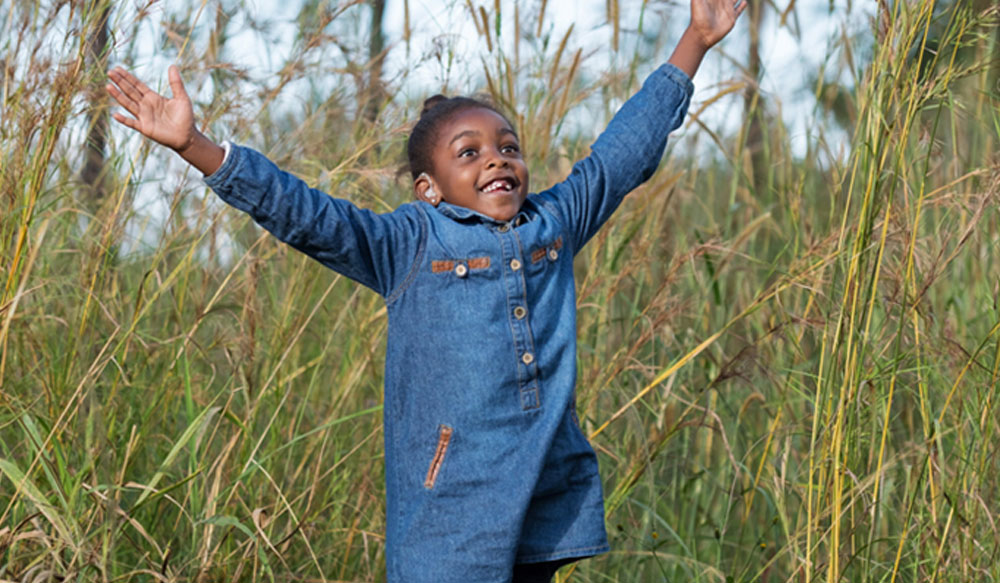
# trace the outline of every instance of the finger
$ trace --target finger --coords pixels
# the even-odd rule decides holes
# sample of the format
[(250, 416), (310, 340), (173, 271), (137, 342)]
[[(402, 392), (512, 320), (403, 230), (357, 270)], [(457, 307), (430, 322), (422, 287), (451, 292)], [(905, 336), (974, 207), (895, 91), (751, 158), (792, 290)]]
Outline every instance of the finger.
[(170, 87), (174, 98), (182, 97), (189, 100), (189, 98), (181, 78), (179, 70), (177, 66), (171, 65), (168, 70), (168, 75)]
[(112, 83), (106, 84), (106, 89), (113, 98), (117, 101), (119, 105), (123, 107), (133, 115), (137, 115), (139, 110), (139, 105), (115, 87)]
[(142, 81), (123, 68), (118, 68), (124, 78), (144, 97), (148, 93), (156, 93), (152, 90)]
[(119, 123), (139, 132), (140, 130), (137, 120), (125, 116), (117, 112), (111, 114), (115, 120)]
[(747, 0), (743, 0), (738, 2), (735, 8), (736, 15), (737, 17), (744, 12), (744, 11), (748, 6)]
[(139, 79), (121, 67), (118, 67), (112, 71), (115, 75), (114, 79), (125, 94), (135, 101), (140, 102), (149, 93), (155, 93)]
[(140, 101), (142, 97), (136, 88), (129, 81), (125, 75), (125, 72), (120, 68), (115, 68), (109, 72), (109, 77), (121, 94), (134, 102)]

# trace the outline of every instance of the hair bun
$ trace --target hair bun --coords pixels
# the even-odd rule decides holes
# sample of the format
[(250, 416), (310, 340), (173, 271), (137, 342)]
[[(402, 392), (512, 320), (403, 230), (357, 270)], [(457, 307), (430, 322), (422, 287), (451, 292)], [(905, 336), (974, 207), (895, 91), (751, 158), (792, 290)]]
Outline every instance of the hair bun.
[(424, 101), (422, 111), (421, 109), (420, 117), (424, 116), (438, 105), (443, 102), (447, 101), (449, 98), (445, 96), (440, 94), (436, 94), (428, 98)]

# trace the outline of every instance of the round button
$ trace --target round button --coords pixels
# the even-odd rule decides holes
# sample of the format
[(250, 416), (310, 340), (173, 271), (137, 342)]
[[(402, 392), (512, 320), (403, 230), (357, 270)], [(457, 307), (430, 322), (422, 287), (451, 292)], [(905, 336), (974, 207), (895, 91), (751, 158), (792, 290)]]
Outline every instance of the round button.
[(548, 253), (549, 259), (555, 262), (558, 258), (558, 251), (555, 249), (550, 249)]
[(464, 277), (468, 274), (468, 269), (465, 264), (459, 263), (454, 269), (455, 274), (459, 277)]
[(503, 223), (505, 224), (501, 224), (498, 228), (499, 233), (506, 233), (510, 229), (510, 225), (507, 223)]
[(517, 259), (515, 258), (510, 261), (510, 267), (513, 271), (517, 271), (518, 270), (522, 267), (522, 263)]
[(526, 316), (527, 310), (522, 306), (515, 307), (513, 312), (514, 316), (518, 319), (522, 319)]
[(530, 352), (525, 352), (522, 356), (522, 362), (527, 365), (531, 364), (534, 360), (534, 355)]

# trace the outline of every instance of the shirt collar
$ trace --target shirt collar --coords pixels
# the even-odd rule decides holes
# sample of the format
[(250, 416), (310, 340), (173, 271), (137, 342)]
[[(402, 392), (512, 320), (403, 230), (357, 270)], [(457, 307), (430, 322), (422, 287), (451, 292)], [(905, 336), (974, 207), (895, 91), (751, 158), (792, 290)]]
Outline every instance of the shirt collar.
[(501, 221), (488, 216), (468, 208), (455, 205), (442, 201), (436, 206), (436, 210), (445, 216), (458, 221), (464, 221), (472, 219), (478, 219), (483, 222), (496, 225), (503, 224), (509, 222), (515, 225), (521, 224), (530, 220), (528, 210), (533, 207), (528, 198), (523, 204), (516, 216), (510, 221)]

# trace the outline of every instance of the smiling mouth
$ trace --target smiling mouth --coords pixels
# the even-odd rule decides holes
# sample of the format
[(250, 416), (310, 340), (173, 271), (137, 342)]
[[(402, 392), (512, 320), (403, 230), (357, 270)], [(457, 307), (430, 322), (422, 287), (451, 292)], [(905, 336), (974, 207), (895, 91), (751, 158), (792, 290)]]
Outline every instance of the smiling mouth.
[(481, 191), (486, 194), (501, 194), (508, 193), (514, 190), (515, 185), (513, 180), (508, 178), (502, 178), (491, 181), (481, 188)]

